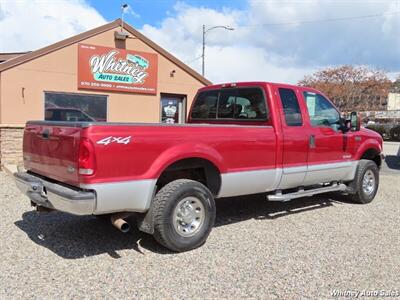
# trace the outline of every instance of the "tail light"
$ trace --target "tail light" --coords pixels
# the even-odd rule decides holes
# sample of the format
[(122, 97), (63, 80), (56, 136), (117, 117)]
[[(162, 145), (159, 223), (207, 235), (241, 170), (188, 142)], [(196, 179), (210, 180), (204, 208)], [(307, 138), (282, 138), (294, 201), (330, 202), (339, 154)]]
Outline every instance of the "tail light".
[(95, 151), (94, 147), (92, 143), (89, 139), (85, 138), (81, 138), (80, 141), (79, 152), (78, 167), (78, 171), (80, 175), (88, 175), (86, 176), (92, 175), (95, 173), (96, 165), (95, 155)]

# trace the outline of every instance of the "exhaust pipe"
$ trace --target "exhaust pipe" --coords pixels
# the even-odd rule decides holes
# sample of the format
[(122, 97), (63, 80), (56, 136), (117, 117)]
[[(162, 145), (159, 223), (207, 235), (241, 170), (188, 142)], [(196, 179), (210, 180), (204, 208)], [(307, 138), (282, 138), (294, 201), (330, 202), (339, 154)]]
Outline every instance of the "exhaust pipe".
[(124, 219), (131, 215), (128, 213), (117, 213), (119, 214), (115, 214), (111, 215), (111, 221), (112, 225), (122, 232), (125, 233), (129, 232), (130, 230), (130, 225)]
[(36, 211), (40, 213), (49, 213), (54, 211), (54, 209), (48, 208), (43, 206), (37, 205), (36, 207)]

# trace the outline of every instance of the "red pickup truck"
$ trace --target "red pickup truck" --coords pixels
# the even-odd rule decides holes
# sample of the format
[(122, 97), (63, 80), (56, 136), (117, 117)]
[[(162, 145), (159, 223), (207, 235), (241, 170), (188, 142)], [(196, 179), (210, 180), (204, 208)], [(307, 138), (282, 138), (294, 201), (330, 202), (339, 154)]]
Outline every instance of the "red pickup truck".
[(344, 120), (335, 106), (320, 92), (311, 88), (263, 82), (248, 82), (214, 85), (203, 88), (198, 91), (185, 124), (160, 124), (30, 121), (26, 124), (23, 143), (23, 156), (26, 172), (15, 173), (16, 184), (38, 210), (56, 210), (78, 215), (108, 215), (120, 230), (127, 231), (130, 225), (124, 220), (128, 214), (136, 213), (139, 230), (152, 234), (159, 243), (174, 251), (185, 251), (203, 245), (213, 227), (216, 211), (214, 199), (218, 198), (260, 193), (264, 193), (268, 201), (282, 201), (329, 192), (341, 192), (359, 203), (369, 203), (376, 195), (379, 182), (379, 170), (382, 160), (382, 138), (372, 131), (360, 128), (357, 114), (352, 112), (350, 120)]

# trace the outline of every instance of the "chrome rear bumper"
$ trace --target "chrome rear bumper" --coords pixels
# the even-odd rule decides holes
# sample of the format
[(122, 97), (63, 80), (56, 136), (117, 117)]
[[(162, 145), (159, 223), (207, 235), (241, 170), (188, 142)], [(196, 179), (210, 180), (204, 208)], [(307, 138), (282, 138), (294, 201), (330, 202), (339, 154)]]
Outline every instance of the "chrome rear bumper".
[(32, 174), (24, 172), (14, 173), (15, 182), (20, 191), (29, 197), (31, 201), (37, 205), (77, 215), (90, 215), (94, 212), (96, 200), (96, 194), (92, 191), (86, 191), (69, 187), (48, 181)]

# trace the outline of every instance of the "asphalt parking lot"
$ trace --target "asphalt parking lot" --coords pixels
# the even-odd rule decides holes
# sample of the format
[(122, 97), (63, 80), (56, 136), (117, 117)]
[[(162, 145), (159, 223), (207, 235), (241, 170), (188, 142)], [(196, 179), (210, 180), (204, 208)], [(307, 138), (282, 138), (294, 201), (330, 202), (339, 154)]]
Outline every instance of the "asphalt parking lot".
[(287, 203), (271, 203), (258, 196), (253, 196), (222, 200), (217, 203), (217, 223), (205, 245), (191, 252), (176, 254), (169, 252), (161, 247), (150, 236), (135, 230), (124, 235), (105, 222), (94, 217), (77, 217), (61, 213), (39, 214), (31, 209), (27, 198), (21, 196), (15, 187), (12, 178), (0, 171), (0, 204), (2, 209), (0, 215), (0, 299), (33, 298), (41, 299), (56, 298), (260, 298), (270, 299), (333, 298), (334, 291), (361, 290), (375, 290), (400, 291), (400, 241), (399, 237), (400, 219), (400, 162), (395, 157), (383, 167), (379, 192), (374, 202), (368, 205), (358, 205), (343, 201), (341, 197), (330, 195), (295, 200)]

